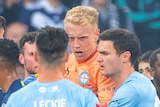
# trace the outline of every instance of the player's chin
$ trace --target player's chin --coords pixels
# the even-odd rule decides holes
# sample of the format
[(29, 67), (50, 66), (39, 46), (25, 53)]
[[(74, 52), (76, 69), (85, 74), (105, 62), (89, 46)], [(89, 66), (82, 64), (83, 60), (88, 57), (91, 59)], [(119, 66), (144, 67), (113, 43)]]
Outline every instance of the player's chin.
[(101, 73), (102, 75), (106, 75), (106, 72), (102, 69), (101, 68)]
[(112, 75), (110, 73), (105, 70), (101, 70), (101, 74), (108, 77), (108, 76)]

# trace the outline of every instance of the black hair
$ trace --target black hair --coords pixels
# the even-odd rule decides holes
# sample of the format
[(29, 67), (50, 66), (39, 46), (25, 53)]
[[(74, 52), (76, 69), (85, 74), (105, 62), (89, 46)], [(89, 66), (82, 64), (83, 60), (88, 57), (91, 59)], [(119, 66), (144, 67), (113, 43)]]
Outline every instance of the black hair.
[(42, 28), (41, 28), (37, 37), (36, 38), (37, 51), (38, 51), (41, 57), (43, 57), (43, 59), (48, 63), (52, 63), (56, 61), (54, 60), (58, 60), (64, 56), (64, 54), (67, 49), (68, 43), (68, 36), (67, 34), (63, 29), (59, 28), (55, 28), (47, 26), (48, 27)]
[(155, 63), (158, 59), (157, 56), (157, 54), (160, 54), (160, 48), (158, 48), (154, 50), (151, 55), (150, 60), (150, 65), (153, 69), (155, 67)]
[(137, 61), (138, 65), (140, 62), (148, 62), (149, 63), (150, 62), (150, 58), (152, 53), (152, 50), (145, 52), (138, 57)]
[(35, 42), (36, 34), (37, 36), (38, 31), (32, 31), (34, 32), (29, 32), (24, 34), (24, 36), (20, 39), (19, 44), (19, 49), (22, 54), (23, 52), (23, 48), (26, 42), (30, 43), (31, 44)]
[(5, 65), (9, 67), (7, 68), (11, 67), (15, 68), (16, 64), (17, 64), (19, 59), (18, 60), (19, 56), (19, 50), (17, 45), (13, 40), (5, 39), (0, 39), (0, 55), (1, 61), (3, 58), (3, 62), (1, 63), (5, 63), (5, 62), (9, 65)]

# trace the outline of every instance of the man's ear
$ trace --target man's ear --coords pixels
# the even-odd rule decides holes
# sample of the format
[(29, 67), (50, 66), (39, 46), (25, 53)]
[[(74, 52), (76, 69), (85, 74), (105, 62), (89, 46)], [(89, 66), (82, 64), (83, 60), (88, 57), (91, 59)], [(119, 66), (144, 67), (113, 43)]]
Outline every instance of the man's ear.
[(100, 33), (100, 29), (96, 29), (96, 36), (97, 34), (99, 38)]
[(123, 60), (123, 64), (124, 63), (130, 60), (131, 54), (129, 51), (126, 51), (122, 53), (123, 57), (122, 56)]
[(96, 29), (95, 33), (96, 37), (95, 35), (95, 41), (97, 42), (99, 38), (100, 33), (100, 29)]
[(20, 53), (19, 56), (19, 62), (24, 65), (24, 55)]

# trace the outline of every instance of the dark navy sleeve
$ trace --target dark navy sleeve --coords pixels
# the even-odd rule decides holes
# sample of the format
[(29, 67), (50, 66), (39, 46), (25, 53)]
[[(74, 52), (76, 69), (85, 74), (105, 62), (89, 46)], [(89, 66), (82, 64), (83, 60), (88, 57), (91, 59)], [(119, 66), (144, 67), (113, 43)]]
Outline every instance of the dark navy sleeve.
[(4, 95), (1, 89), (0, 90), (0, 104), (1, 106)]

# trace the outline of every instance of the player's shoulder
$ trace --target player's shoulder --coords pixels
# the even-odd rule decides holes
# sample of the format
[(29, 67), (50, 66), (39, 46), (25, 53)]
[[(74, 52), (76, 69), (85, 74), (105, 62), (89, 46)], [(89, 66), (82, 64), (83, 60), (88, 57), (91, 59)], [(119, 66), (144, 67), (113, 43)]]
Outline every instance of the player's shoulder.
[(141, 86), (142, 84), (142, 86), (146, 85), (150, 85), (152, 83), (151, 80), (140, 73), (136, 71), (134, 71), (128, 78), (125, 82), (125, 83), (129, 83), (133, 85), (136, 85), (136, 88), (139, 84)]
[(31, 82), (30, 84), (26, 85), (14, 93), (18, 93), (18, 94), (29, 91), (29, 89), (30, 91), (32, 87), (33, 88), (35, 84), (35, 81)]

